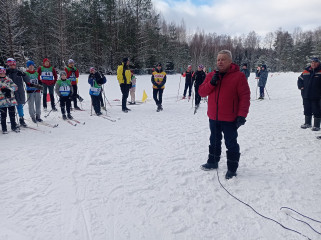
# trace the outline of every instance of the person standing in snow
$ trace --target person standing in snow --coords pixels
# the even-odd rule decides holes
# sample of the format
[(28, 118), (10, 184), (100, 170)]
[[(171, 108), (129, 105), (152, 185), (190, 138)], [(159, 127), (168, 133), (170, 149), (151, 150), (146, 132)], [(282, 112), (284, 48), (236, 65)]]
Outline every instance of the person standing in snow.
[[(56, 82), (55, 89), (56, 93), (59, 97), (60, 104), (62, 116), (64, 120), (70, 119), (74, 119), (73, 118), (70, 113), (71, 109), (71, 101), (73, 94), (73, 90), (71, 82), (67, 77), (66, 72), (65, 73), (64, 71), (60, 73), (60, 79)], [(66, 110), (67, 112), (67, 117), (66, 114)]]
[(96, 71), (94, 67), (91, 67), (90, 70), (90, 74), (88, 78), (88, 82), (90, 85), (90, 89), (89, 93), (91, 97), (92, 103), (92, 105), (97, 116), (98, 116), (102, 115), (101, 110), (101, 104), (100, 100), (102, 89), (102, 85), (106, 83), (107, 81), (105, 76), (101, 73)]
[(11, 129), (14, 131), (18, 131), (18, 127), (15, 120), (15, 106), (17, 105), (17, 101), (16, 101), (14, 92), (18, 90), (17, 86), (10, 78), (6, 76), (6, 70), (4, 67), (0, 66), (0, 105), (1, 125), (3, 134), (7, 134), (7, 111), (9, 114), (9, 116), (11, 124)]
[(264, 97), (264, 93), (265, 87), (267, 82), (268, 74), (267, 68), (265, 64), (264, 63), (261, 67), (261, 69), (259, 73), (258, 88), (259, 86), (260, 92), (260, 97), (257, 99), (262, 99), (263, 101)]
[(131, 110), (127, 108), (127, 100), (129, 93), (129, 91), (132, 85), (131, 82), (131, 72), (129, 68), (129, 63), (130, 63), (128, 58), (124, 58), (121, 65), (118, 66), (117, 71), (117, 78), (119, 82), (122, 94), (122, 111), (126, 113), (129, 111)]
[(137, 78), (136, 80), (136, 76), (135, 76), (133, 71), (131, 71), (131, 81), (132, 85), (130, 89), (131, 100), (130, 104), (133, 105), (131, 104), (136, 104), (135, 99), (136, 84)]
[(19, 117), (19, 122), (21, 126), (26, 127), (28, 126), (25, 122), (24, 117), (24, 112), (23, 107), (26, 101), (25, 97), (24, 82), (27, 83), (25, 84), (30, 83), (29, 77), (23, 72), (16, 69), (16, 61), (12, 58), (8, 58), (7, 61), (8, 68), (6, 72), (7, 76), (17, 85), (18, 89), (18, 90), (14, 92), (16, 101), (17, 101), (17, 109)]
[(201, 101), (201, 97), (198, 92), (199, 88), (199, 87), (204, 81), (206, 77), (206, 73), (203, 71), (204, 67), (203, 65), (199, 65), (198, 68), (198, 69), (195, 73), (193, 77), (193, 79), (195, 82), (195, 106), (196, 110), (198, 108)]
[(320, 103), (321, 95), (321, 71), (320, 60), (317, 58), (311, 58), (311, 65), (305, 69), (299, 77), (297, 83), (298, 87), (301, 91), (301, 95), (303, 99), (303, 103), (305, 119), (305, 123), (300, 128), (306, 129), (312, 127), (312, 114), (314, 117), (314, 125), (312, 129), (314, 131), (320, 131), (321, 107)]
[(210, 170), (217, 169), (221, 154), (221, 148), (222, 132), (224, 135), (225, 143), (227, 150), (226, 154), (227, 158), (227, 170), (225, 177), (227, 179), (234, 177), (238, 168), (240, 156), (240, 148), (237, 142), (238, 132), (238, 128), (245, 124), (250, 105), (250, 89), (248, 83), (244, 74), (239, 71), (239, 66), (232, 62), (232, 55), (230, 51), (226, 50), (223, 50), (218, 53), (217, 60), (217, 70), (208, 74), (204, 82), (199, 88), (199, 92), (200, 96), (204, 97), (208, 96), (208, 114), (211, 134), (210, 137), (209, 153), (207, 163), (200, 166), (204, 170)]
[(78, 98), (81, 103), (83, 99), (78, 95), (78, 85), (79, 71), (74, 65), (75, 63), (73, 59), (69, 59), (68, 61), (68, 65), (65, 69), (65, 71), (67, 75), (67, 80), (68, 78), (71, 82), (73, 90), (73, 96), (72, 96), (74, 104), (74, 109), (77, 110), (82, 110), (78, 107), (77, 102), (77, 100)]
[(31, 118), (34, 123), (43, 121), (40, 116), (41, 116), (41, 91), (42, 87), (40, 84), (38, 72), (35, 71), (35, 65), (33, 61), (29, 60), (26, 64), (27, 67), (26, 74), (29, 78), (31, 82), (26, 84), (26, 88), (27, 96), (28, 100), (29, 114)]
[(43, 106), (46, 111), (47, 109), (47, 92), (49, 89), (49, 93), (51, 102), (51, 106), (53, 111), (57, 111), (56, 107), (55, 106), (54, 92), (54, 88), (58, 78), (57, 73), (54, 67), (52, 67), (48, 58), (43, 59), (43, 66), (39, 66), (38, 70), (37, 71), (39, 75), (39, 80), (42, 82), (43, 86)]
[(186, 72), (183, 73), (182, 76), (185, 77), (185, 86), (183, 95), (182, 99), (186, 99), (187, 88), (189, 90), (189, 94), (188, 98), (190, 101), (191, 95), (191, 94), (193, 82), (192, 77), (193, 79), (194, 72), (192, 70), (192, 66), (190, 65), (188, 65), (188, 67), (186, 71)]
[(158, 63), (155, 70), (152, 74), (151, 79), (151, 81), (153, 85), (153, 98), (157, 106), (157, 112), (161, 111), (163, 110), (162, 103), (162, 98), (163, 92), (165, 88), (166, 79), (166, 75), (165, 71), (163, 71), (161, 63)]
[(250, 72), (247, 67), (247, 63), (245, 63), (242, 65), (242, 69), (240, 71), (244, 73), (246, 77), (247, 81), (250, 75)]

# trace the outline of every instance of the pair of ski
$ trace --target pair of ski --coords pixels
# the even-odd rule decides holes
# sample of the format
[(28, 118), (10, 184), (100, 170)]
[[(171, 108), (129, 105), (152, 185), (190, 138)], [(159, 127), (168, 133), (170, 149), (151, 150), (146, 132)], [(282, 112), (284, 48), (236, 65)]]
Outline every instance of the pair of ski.
[(85, 122), (81, 122), (75, 119), (68, 119), (64, 120), (63, 118), (64, 121), (73, 126), (77, 126), (77, 124), (85, 125)]
[(116, 122), (116, 119), (110, 117), (110, 116), (101, 115), (97, 117), (103, 118), (112, 122)]

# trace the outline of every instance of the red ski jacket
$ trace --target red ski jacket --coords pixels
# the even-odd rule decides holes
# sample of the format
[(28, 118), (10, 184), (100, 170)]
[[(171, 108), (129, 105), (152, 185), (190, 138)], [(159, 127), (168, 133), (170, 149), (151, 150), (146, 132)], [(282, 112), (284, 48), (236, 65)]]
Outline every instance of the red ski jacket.
[(237, 116), (241, 116), (246, 117), (249, 111), (250, 103), (250, 89), (248, 83), (244, 74), (239, 70), (239, 66), (233, 63), (232, 63), (228, 72), (224, 76), (220, 75), (220, 79), (218, 82), (217, 86), (213, 86), (210, 82), (215, 72), (209, 73), (206, 77), (203, 84), (199, 88), (199, 92), (200, 96), (204, 97), (208, 96), (208, 117), (213, 120), (231, 122), (235, 121)]

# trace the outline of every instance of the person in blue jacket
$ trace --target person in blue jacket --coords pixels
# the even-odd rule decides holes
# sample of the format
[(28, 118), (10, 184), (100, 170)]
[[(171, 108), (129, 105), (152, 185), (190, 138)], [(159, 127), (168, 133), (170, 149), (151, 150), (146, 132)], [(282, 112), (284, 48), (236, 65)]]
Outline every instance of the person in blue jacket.
[(89, 93), (91, 97), (92, 101), (92, 105), (97, 116), (98, 116), (102, 115), (101, 111), (100, 96), (102, 89), (102, 85), (106, 83), (107, 82), (106, 78), (101, 72), (97, 72), (95, 68), (91, 66), (90, 70), (90, 74), (88, 78), (88, 83), (90, 84), (90, 88)]
[(262, 99), (263, 101), (264, 97), (264, 90), (267, 82), (268, 74), (267, 68), (265, 64), (264, 63), (261, 67), (261, 69), (259, 73), (258, 87), (260, 88), (260, 97), (257, 99)]

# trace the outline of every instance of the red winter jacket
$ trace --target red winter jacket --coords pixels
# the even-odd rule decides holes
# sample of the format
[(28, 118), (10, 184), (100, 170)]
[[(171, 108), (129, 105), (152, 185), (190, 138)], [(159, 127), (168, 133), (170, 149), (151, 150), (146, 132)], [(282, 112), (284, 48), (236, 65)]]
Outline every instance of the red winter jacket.
[(208, 96), (208, 117), (213, 120), (231, 122), (235, 121), (237, 116), (241, 116), (246, 117), (249, 111), (250, 103), (250, 89), (248, 83), (244, 74), (239, 70), (239, 66), (233, 63), (232, 63), (229, 71), (222, 77), (220, 76), (221, 79), (218, 82), (217, 86), (210, 85), (210, 82), (215, 72), (209, 73), (206, 77), (203, 84), (199, 88), (199, 92), (200, 96), (204, 97)]
[[(41, 76), (42, 72), (42, 67), (45, 68), (47, 67), (41, 66), (43, 67), (39, 66), (37, 71), (39, 75), (38, 78), (42, 83), (47, 85), (50, 86), (55, 85), (56, 83), (58, 78), (57, 73), (54, 67), (52, 67), (52, 75), (53, 73), (54, 80), (43, 80)], [(50, 64), (49, 69), (51, 66)]]
[(79, 78), (79, 70), (76, 68), (74, 66), (72, 70), (69, 66), (65, 68), (65, 71), (67, 75), (67, 79), (71, 78), (70, 81), (71, 79), (71, 84), (73, 85), (77, 85), (76, 77), (77, 78)]

